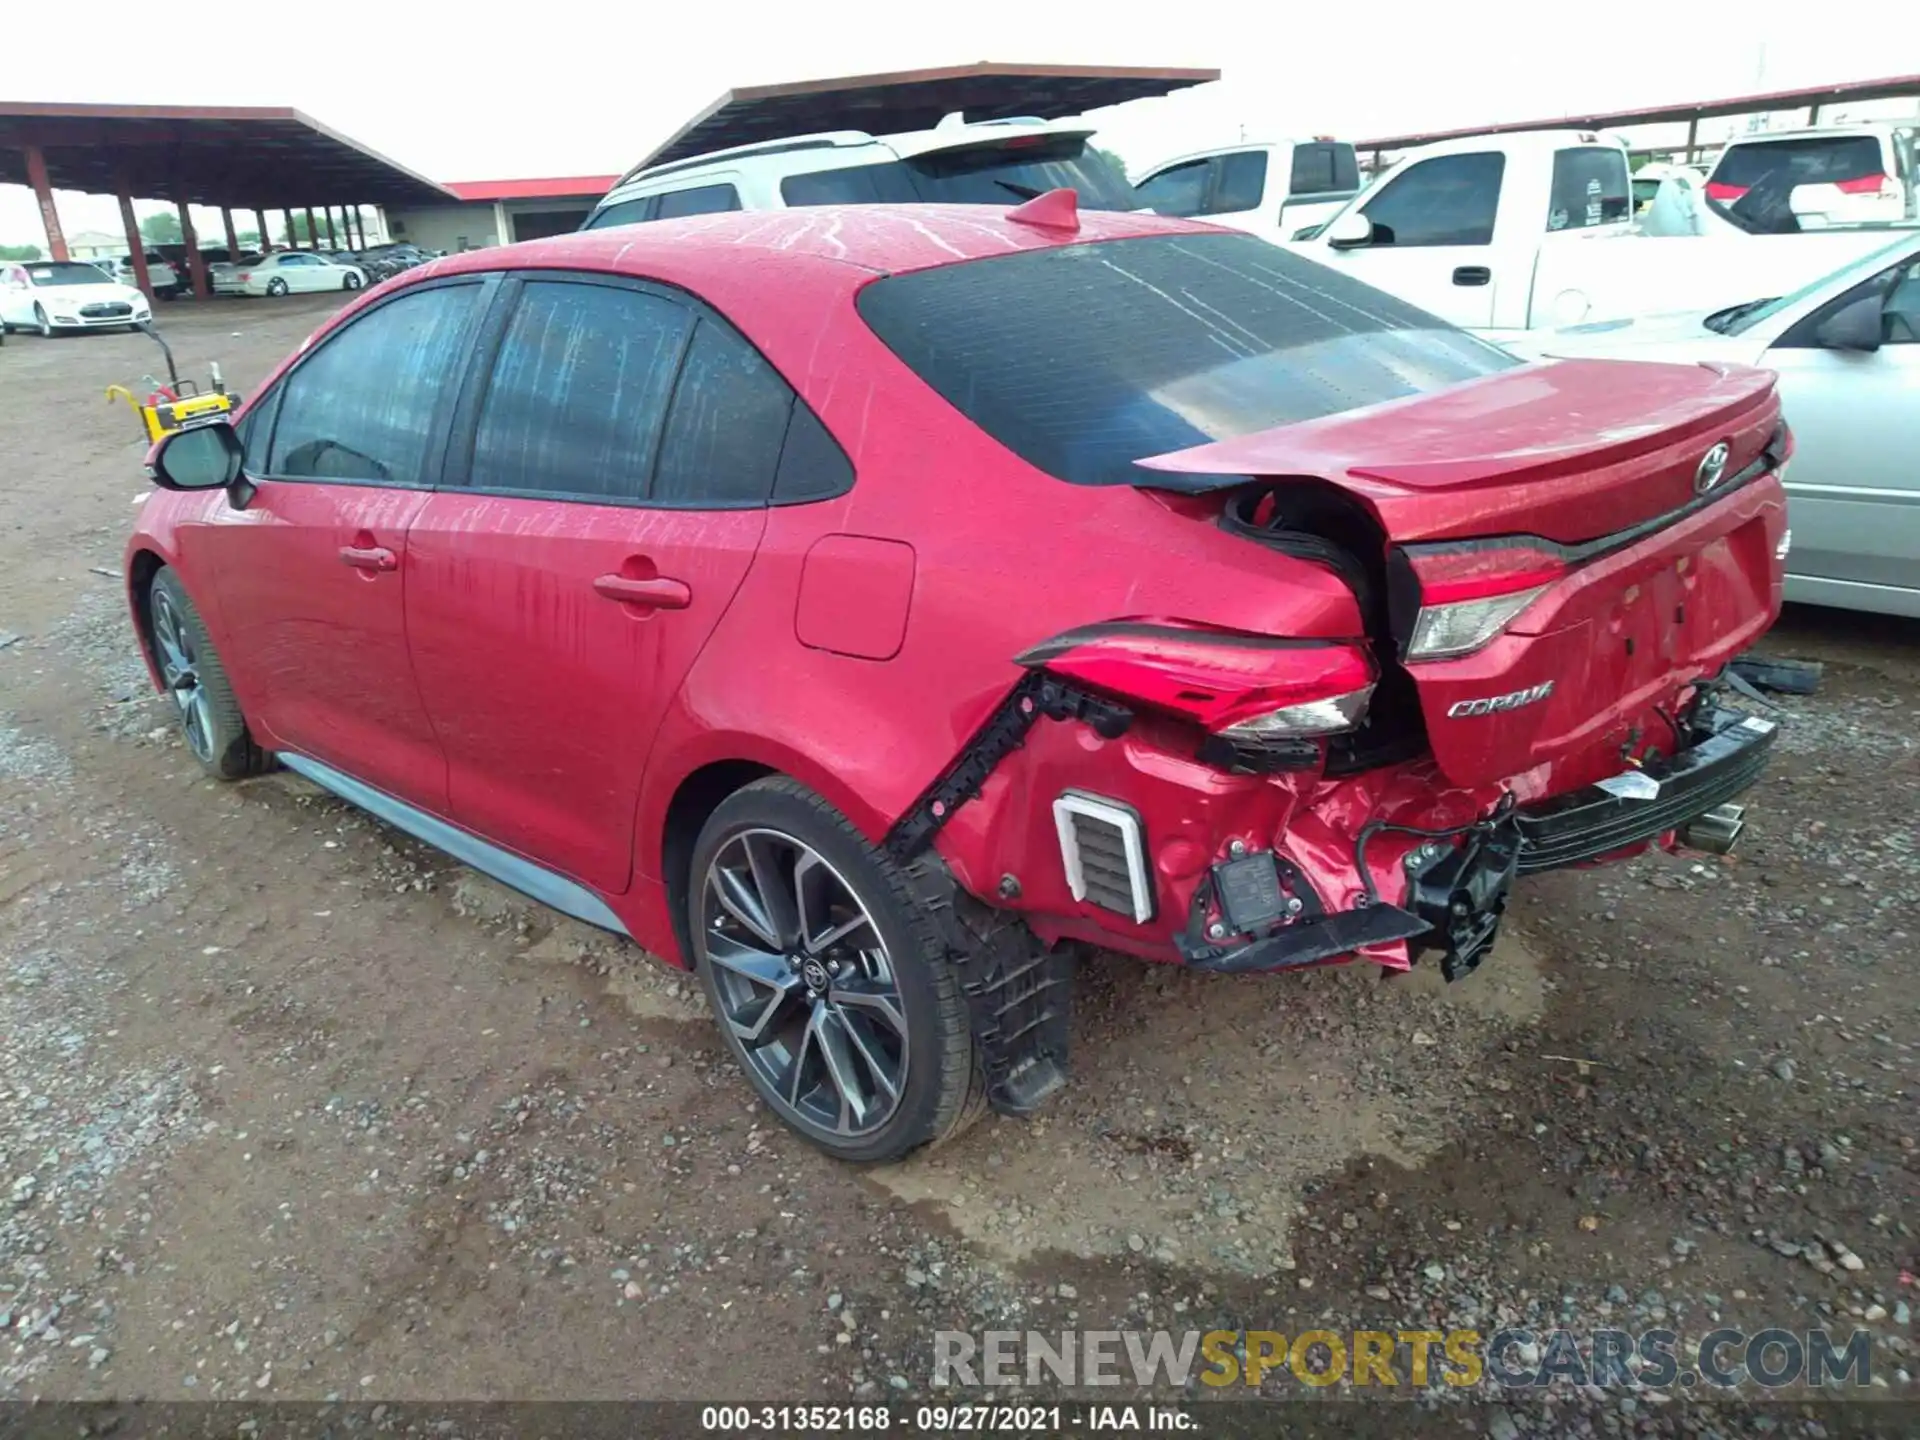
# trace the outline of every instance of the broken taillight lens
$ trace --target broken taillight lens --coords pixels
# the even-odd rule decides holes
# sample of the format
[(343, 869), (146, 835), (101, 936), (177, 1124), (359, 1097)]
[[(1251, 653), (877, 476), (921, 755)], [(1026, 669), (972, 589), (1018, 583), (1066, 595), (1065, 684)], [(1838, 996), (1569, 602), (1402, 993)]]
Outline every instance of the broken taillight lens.
[(1409, 661), (1451, 658), (1473, 653), (1491, 642), (1568, 570), (1565, 559), (1553, 549), (1521, 542), (1424, 548), (1411, 546), (1402, 551), (1418, 587), (1418, 608), (1405, 635), (1405, 658)]
[(1238, 739), (1327, 736), (1352, 728), (1364, 716), (1376, 677), (1371, 659), (1362, 646), (1346, 642), (1287, 639), (1171, 622), (1116, 622), (1068, 632), (1019, 655), (1017, 662), (1084, 683), (1092, 688), (1192, 720), (1210, 732)]

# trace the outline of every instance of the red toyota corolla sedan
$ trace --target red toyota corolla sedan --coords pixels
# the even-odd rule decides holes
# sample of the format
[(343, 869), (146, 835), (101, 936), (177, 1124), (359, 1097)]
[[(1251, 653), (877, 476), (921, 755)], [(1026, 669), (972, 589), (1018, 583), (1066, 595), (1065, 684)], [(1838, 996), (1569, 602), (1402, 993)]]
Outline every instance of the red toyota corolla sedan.
[(1086, 213), (1063, 191), (1022, 206), (816, 209), (697, 217), (447, 257), (372, 290), (320, 329), (227, 424), (165, 439), (125, 565), (137, 631), (196, 757), (227, 779), (279, 762), (495, 877), (699, 972), (723, 1032), (763, 1101), (811, 1141), (848, 1160), (890, 1159), (954, 1132), (984, 1104), (1023, 1114), (1063, 1082), (1073, 954), (1087, 944), (1215, 972), (1275, 971), (1357, 957), (1394, 969), (1431, 950), (1452, 977), (1480, 962), (1517, 875), (1626, 854), (1724, 809), (1761, 771), (1774, 727), (1715, 703), (1722, 666), (1769, 626), (1780, 601), (1789, 438), (1764, 371), (1594, 362), (1527, 365), (1379, 292), (1249, 236), (1146, 215)]

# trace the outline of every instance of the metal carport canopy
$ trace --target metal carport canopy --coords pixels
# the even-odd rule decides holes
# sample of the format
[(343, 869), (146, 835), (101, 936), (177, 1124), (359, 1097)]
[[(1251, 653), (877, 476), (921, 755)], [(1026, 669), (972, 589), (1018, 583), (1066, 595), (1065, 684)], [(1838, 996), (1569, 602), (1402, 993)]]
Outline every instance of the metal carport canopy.
[(731, 89), (626, 173), (745, 144), (837, 130), (858, 130), (880, 135), (931, 129), (944, 115), (962, 111), (970, 121), (1025, 116), (1054, 119), (1218, 80), (1218, 69), (1187, 69), (1057, 66), (981, 62), (969, 65)]
[(459, 203), (454, 193), (291, 108), (190, 107), (74, 104), (0, 101), (0, 183), (29, 184), (26, 150), (40, 149), (53, 188), (93, 193), (155, 196), (206, 206), (274, 209), (341, 204), (422, 205)]

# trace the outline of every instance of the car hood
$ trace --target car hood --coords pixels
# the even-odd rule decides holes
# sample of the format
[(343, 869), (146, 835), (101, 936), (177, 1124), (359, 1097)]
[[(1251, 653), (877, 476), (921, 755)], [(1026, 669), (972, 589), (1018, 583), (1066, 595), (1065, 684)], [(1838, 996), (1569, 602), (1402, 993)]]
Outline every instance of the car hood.
[(1595, 322), (1550, 330), (1483, 335), (1524, 358), (1594, 358), (1660, 361), (1679, 363), (1708, 362), (1741, 365), (1756, 365), (1767, 346), (1752, 334), (1721, 335), (1705, 326), (1710, 311), (1685, 311)]
[(139, 290), (115, 283), (35, 287), (34, 299), (50, 311), (57, 309), (64, 313), (71, 307), (103, 302), (145, 303), (145, 297)]

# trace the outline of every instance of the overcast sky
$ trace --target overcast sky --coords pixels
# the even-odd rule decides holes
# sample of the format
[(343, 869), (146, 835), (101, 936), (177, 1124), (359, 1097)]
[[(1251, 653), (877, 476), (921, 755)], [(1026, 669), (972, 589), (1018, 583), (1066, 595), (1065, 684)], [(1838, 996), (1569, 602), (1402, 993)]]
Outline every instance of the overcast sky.
[[(259, 5), (196, 13), (190, 40), (166, 44), (100, 10), (96, 37), (82, 6), (46, 45), (87, 59), (84, 66), (9, 65), (0, 92), (16, 100), (174, 104), (290, 105), (435, 180), (617, 173), (730, 87), (977, 61), (1218, 67), (1220, 85), (1102, 113), (1103, 140), (1135, 166), (1241, 135), (1336, 134), (1344, 139), (1920, 72), (1920, 22), (1912, 0), (1759, 0), (1737, 7), (1685, 0), (1662, 3), (1547, 5), (1511, 0), (1295, 4), (1250, 0), (1113, 0), (1103, 5), (1048, 6), (1041, 0), (967, 0), (959, 5), (732, 3), (635, 7)], [(0, 185), (0, 242), (43, 240), (30, 191)], [(118, 229), (113, 202), (60, 195), (67, 230)]]

